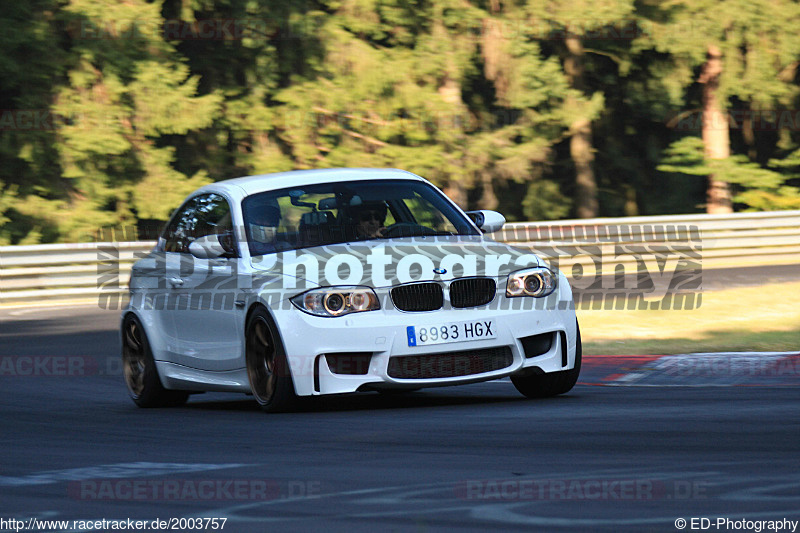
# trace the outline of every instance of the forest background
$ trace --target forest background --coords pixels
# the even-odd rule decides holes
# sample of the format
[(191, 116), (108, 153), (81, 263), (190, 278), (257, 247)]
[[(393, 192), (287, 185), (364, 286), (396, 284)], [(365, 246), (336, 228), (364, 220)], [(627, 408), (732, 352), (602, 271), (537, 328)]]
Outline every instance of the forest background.
[(499, 209), (510, 221), (614, 216), (800, 208), (800, 3), (787, 0), (519, 0), (297, 0), (30, 0), (2, 3), (0, 41), (0, 245), (87, 241), (102, 228), (152, 227), (165, 219), (187, 193), (206, 183), (250, 174), (323, 167), (398, 167), (432, 180), (465, 209)]

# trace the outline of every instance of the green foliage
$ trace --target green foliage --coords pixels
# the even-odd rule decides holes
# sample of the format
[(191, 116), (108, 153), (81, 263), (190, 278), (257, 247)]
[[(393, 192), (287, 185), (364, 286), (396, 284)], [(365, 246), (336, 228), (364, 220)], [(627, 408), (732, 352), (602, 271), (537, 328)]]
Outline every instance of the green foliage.
[[(723, 54), (718, 96), (722, 106), (732, 111), (728, 118), (734, 140), (740, 128), (745, 145), (742, 150), (723, 160), (705, 160), (701, 139), (691, 136), (673, 142), (666, 151), (658, 170), (699, 176), (713, 175), (715, 179), (734, 185), (734, 200), (750, 210), (787, 209), (798, 205), (798, 189), (788, 184), (794, 177), (786, 171), (792, 163), (785, 165), (773, 160), (779, 149), (773, 139), (766, 148), (761, 132), (744, 133), (744, 118), (777, 112), (782, 117), (795, 108), (800, 97), (800, 89), (794, 81), (800, 56), (800, 36), (795, 29), (800, 22), (800, 4), (791, 0), (677, 0), (653, 5), (642, 12), (648, 30), (633, 48), (638, 52), (651, 48), (667, 55), (675, 68), (674, 79), (687, 87), (701, 78), (709, 47), (716, 47)], [(797, 136), (795, 124), (778, 125), (786, 137)], [(694, 72), (701, 70), (700, 78), (695, 78)], [(788, 142), (796, 145), (797, 139)]]
[[(4, 228), (10, 219), (4, 215), (12, 206), (16, 198), (16, 190), (9, 188), (7, 189), (1, 181), (0, 184), (0, 228)], [(5, 231), (0, 231), (0, 245), (6, 245), (11, 243), (10, 235)]]
[(665, 154), (661, 164), (657, 167), (659, 171), (666, 172), (682, 173), (697, 176), (708, 176), (712, 171), (710, 167), (706, 162), (704, 154), (704, 145), (701, 138), (693, 136), (689, 136), (680, 139), (674, 142), (665, 150)]
[(710, 160), (704, 156), (704, 145), (699, 137), (686, 137), (671, 144), (665, 152), (665, 156), (658, 168), (661, 172), (671, 172), (703, 177), (714, 175), (716, 179), (735, 185), (734, 201), (744, 205), (749, 210), (775, 210), (800, 208), (800, 189), (786, 183), (795, 176), (782, 174), (773, 169), (784, 168), (800, 169), (800, 150), (791, 154), (784, 159), (771, 161), (770, 168), (765, 168), (741, 154), (732, 156), (723, 160)]
[(697, 67), (704, 62), (709, 44), (717, 45), (723, 53), (725, 65), (722, 75), (721, 89), (726, 97), (734, 96), (745, 102), (752, 102), (755, 108), (769, 108), (779, 103), (789, 103), (797, 93), (797, 87), (787, 82), (786, 69), (796, 62), (800, 53), (800, 38), (796, 30), (800, 17), (800, 5), (792, 0), (677, 0), (663, 3), (646, 18), (648, 31), (643, 40), (657, 49), (671, 54), (675, 62)]
[[(741, 123), (731, 125), (731, 158), (706, 161), (698, 129), (676, 130), (671, 117), (689, 115), (702, 106), (697, 80), (709, 45), (719, 46), (725, 58), (720, 90), (722, 105), (742, 114), (796, 109), (800, 104), (798, 77), (800, 4), (786, 0), (694, 0), (654, 1), (532, 0), (513, 2), (398, 0), (127, 0), (33, 0), (8, 4), (0, 13), (0, 109), (5, 110), (0, 125), (0, 244), (87, 240), (100, 228), (166, 218), (188, 192), (204, 184), (241, 175), (333, 166), (401, 167), (431, 179), (465, 208), (499, 208), (509, 220), (566, 218), (575, 214), (573, 166), (568, 145), (574, 123), (590, 120), (601, 214), (656, 213), (665, 209), (691, 211), (702, 201), (701, 190), (688, 198), (668, 185), (681, 176), (715, 176), (734, 185), (736, 205), (749, 209), (798, 209), (800, 177), (800, 127), (788, 122), (746, 133)], [(18, 127), (14, 113), (31, 109), (48, 118), (39, 128)], [(567, 66), (574, 44), (579, 43), (580, 76)], [(214, 34), (206, 39), (197, 33), (198, 25), (211, 23)]]
[(528, 187), (528, 191), (523, 201), (523, 212), (527, 220), (554, 220), (564, 218), (569, 212), (571, 202), (561, 193), (557, 185), (550, 181), (537, 180)]

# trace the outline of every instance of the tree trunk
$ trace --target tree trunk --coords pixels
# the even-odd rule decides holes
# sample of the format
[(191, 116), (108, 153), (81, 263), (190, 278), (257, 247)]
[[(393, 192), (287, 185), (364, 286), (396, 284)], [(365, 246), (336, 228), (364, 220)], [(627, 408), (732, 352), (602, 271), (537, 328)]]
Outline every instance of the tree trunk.
[(597, 187), (592, 166), (594, 156), (591, 141), (591, 122), (586, 119), (578, 119), (571, 125), (572, 136), (570, 140), (570, 153), (574, 163), (576, 171), (576, 213), (579, 218), (595, 218), (598, 213)]
[(456, 179), (451, 179), (447, 184), (444, 191), (447, 196), (460, 207), (465, 210), (468, 208), (468, 199), (467, 192), (463, 184)]
[(499, 201), (495, 192), (491, 173), (487, 171), (481, 171), (479, 174), (481, 179), (482, 189), (482, 194), (480, 202), (480, 208), (488, 210), (497, 210), (499, 203)]
[[(592, 144), (592, 134), (591, 123), (588, 118), (582, 117), (572, 122), (570, 126), (570, 154), (575, 166), (576, 176), (576, 213), (579, 218), (592, 218), (598, 216), (597, 185), (593, 169), (594, 151)], [(583, 45), (580, 39), (570, 35), (565, 41), (568, 54), (565, 59), (565, 71), (572, 87), (580, 91), (584, 91)], [(572, 106), (577, 107), (577, 103), (573, 101)]]
[(748, 156), (751, 161), (757, 161), (758, 157), (752, 114), (752, 106), (748, 106), (746, 113), (744, 113), (744, 117), (742, 123), (742, 136), (748, 148)]
[[(722, 110), (718, 93), (720, 76), (723, 68), (721, 51), (716, 45), (708, 45), (707, 60), (700, 77), (699, 82), (704, 85), (703, 92), (703, 110), (702, 133), (706, 157), (713, 160), (727, 159), (730, 154), (729, 128), (727, 114)], [(707, 213), (732, 213), (731, 193), (728, 183), (716, 179), (713, 174), (709, 176), (707, 194)]]

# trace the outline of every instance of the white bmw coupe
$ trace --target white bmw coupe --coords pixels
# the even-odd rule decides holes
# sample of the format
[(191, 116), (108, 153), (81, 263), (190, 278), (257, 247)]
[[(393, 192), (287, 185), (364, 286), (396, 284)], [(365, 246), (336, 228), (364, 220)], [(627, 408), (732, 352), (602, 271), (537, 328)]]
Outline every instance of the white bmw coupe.
[(570, 286), (562, 273), (550, 269), (535, 254), (499, 243), (483, 235), (501, 229), (506, 219), (493, 211), (464, 212), (428, 181), (406, 171), (383, 169), (329, 169), (244, 177), (211, 184), (193, 192), (171, 217), (152, 252), (134, 264), (130, 281), (130, 301), (120, 318), (124, 377), (133, 401), (142, 408), (182, 404), (192, 392), (223, 391), (251, 394), (266, 412), (289, 410), (297, 397), (370, 391), (408, 390), (470, 383), (508, 377), (525, 397), (544, 397), (565, 393), (575, 385), (581, 366), (581, 342)]

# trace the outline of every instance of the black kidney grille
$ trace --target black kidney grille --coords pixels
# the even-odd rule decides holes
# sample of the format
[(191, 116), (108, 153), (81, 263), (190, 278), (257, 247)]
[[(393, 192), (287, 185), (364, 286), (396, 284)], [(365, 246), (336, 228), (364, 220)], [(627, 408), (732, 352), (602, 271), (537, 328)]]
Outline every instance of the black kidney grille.
[(453, 281), (450, 285), (450, 299), (452, 307), (457, 308), (463, 308), (481, 306), (489, 303), (493, 300), (496, 290), (496, 284), (494, 280), (490, 278), (467, 278)]
[(437, 283), (413, 283), (394, 287), (391, 291), (392, 301), (397, 308), (403, 311), (416, 312), (437, 310), (443, 306), (443, 291), (441, 286)]
[(428, 379), (454, 377), (478, 374), (499, 370), (509, 366), (514, 362), (510, 347), (491, 348), (439, 354), (433, 354), (413, 356), (397, 356), (389, 358), (388, 375), (397, 379)]

